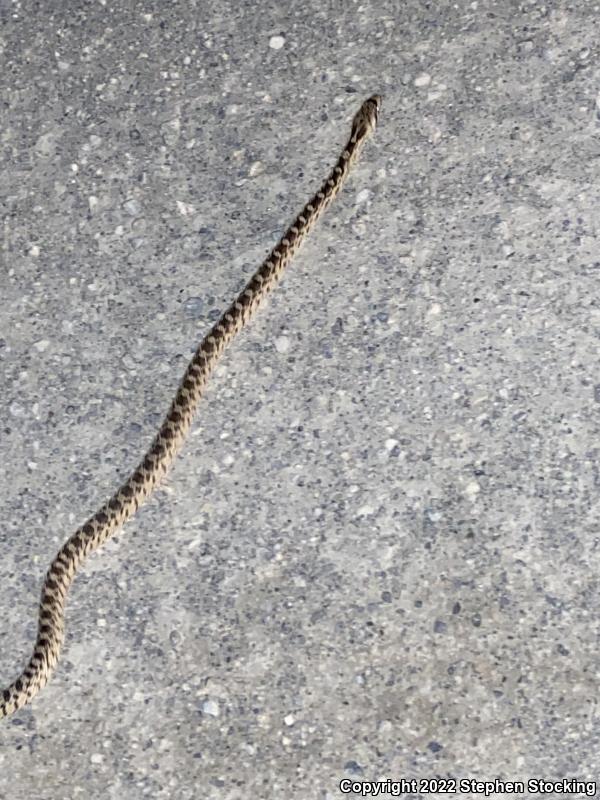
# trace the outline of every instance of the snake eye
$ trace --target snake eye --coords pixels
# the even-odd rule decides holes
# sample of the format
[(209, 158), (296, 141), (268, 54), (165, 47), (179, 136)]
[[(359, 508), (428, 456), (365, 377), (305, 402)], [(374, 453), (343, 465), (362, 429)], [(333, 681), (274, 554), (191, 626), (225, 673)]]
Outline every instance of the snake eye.
[(373, 111), (375, 122), (377, 122), (380, 109), (382, 101), (381, 95), (373, 95), (370, 99), (373, 107)]

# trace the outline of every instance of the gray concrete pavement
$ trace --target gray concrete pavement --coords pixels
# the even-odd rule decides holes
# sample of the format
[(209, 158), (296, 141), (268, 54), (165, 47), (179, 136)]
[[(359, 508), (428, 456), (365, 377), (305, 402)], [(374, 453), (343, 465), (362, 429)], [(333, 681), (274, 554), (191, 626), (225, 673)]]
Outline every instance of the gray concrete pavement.
[(599, 286), (598, 213), (600, 190), (598, 6), (588, 2), (374, 2), (233, 3), (67, 2), (0, 2), (0, 196), (3, 228), (0, 249), (0, 676), (8, 683), (23, 665), (34, 640), (39, 589), (49, 561), (67, 535), (107, 498), (150, 443), (193, 348), (329, 171), (360, 102), (375, 90), (385, 95), (380, 127), (346, 188), (260, 315), (232, 346), (214, 377), (188, 443), (165, 485), (119, 536), (88, 561), (70, 595), (67, 642), (56, 677), (38, 698), (0, 727), (0, 796), (11, 800), (69, 798), (312, 798), (338, 800), (341, 782), (430, 778), (594, 780), (600, 773), (599, 661)]

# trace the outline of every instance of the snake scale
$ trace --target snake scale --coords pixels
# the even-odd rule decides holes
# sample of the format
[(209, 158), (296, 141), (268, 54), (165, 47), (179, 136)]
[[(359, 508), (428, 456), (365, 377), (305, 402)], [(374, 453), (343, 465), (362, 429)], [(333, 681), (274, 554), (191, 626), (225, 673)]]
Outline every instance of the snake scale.
[(353, 119), (350, 137), (343, 151), (322, 187), (307, 204), (238, 296), (199, 344), (184, 374), (169, 410), (149, 449), (136, 469), (114, 495), (65, 542), (48, 569), (41, 595), (37, 636), (32, 654), (27, 665), (13, 683), (0, 692), (0, 718), (10, 715), (27, 703), (46, 685), (57, 664), (64, 639), (64, 618), (67, 593), (79, 568), (90, 553), (98, 548), (137, 511), (164, 475), (185, 440), (198, 404), (204, 392), (208, 378), (226, 346), (250, 319), (265, 296), (275, 287), (285, 268), (293, 258), (310, 230), (337, 195), (367, 140), (376, 127), (381, 100), (380, 95), (374, 95), (363, 103)]

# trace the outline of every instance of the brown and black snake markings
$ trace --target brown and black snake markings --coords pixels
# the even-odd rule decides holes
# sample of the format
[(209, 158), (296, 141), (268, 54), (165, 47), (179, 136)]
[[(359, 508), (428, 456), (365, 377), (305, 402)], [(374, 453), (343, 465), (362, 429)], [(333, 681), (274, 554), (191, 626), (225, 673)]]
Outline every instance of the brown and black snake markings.
[(312, 228), (337, 195), (368, 138), (374, 132), (381, 102), (380, 95), (374, 95), (365, 101), (353, 119), (350, 137), (339, 159), (321, 188), (306, 205), (243, 290), (200, 343), (185, 372), (169, 411), (150, 448), (136, 469), (114, 495), (65, 542), (50, 566), (42, 589), (37, 637), (29, 662), (16, 680), (0, 693), (0, 718), (10, 715), (27, 703), (46, 685), (56, 666), (64, 639), (64, 618), (67, 593), (79, 568), (87, 556), (99, 547), (133, 514), (152, 492), (183, 444), (210, 374), (226, 346), (250, 319), (264, 298), (275, 286)]

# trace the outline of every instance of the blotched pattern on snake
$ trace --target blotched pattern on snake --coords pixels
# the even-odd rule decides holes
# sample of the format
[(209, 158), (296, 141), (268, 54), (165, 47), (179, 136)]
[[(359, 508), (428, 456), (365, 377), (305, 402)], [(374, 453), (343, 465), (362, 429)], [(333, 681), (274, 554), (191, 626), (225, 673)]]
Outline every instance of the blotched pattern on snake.
[(49, 567), (41, 594), (37, 639), (29, 662), (15, 681), (0, 693), (0, 718), (10, 715), (29, 701), (46, 685), (56, 666), (64, 639), (64, 621), (66, 596), (77, 572), (86, 557), (100, 546), (133, 514), (152, 492), (184, 442), (198, 404), (204, 392), (208, 378), (226, 346), (250, 319), (263, 299), (277, 284), (284, 269), (294, 257), (306, 236), (338, 193), (368, 138), (375, 129), (381, 102), (380, 95), (374, 95), (365, 101), (353, 119), (350, 137), (342, 153), (322, 187), (306, 205), (236, 299), (223, 314), (198, 346), (184, 374), (174, 399), (161, 427), (140, 464), (115, 494), (66, 541)]

